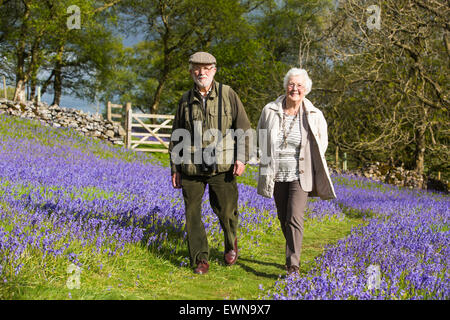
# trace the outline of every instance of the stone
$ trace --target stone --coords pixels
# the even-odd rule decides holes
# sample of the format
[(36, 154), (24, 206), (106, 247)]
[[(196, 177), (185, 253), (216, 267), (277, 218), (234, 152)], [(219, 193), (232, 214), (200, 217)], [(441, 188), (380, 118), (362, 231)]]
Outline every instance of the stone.
[(106, 134), (107, 137), (113, 138), (115, 135), (113, 130), (107, 130), (105, 134)]
[(20, 104), (6, 99), (0, 99), (0, 114), (6, 114), (19, 117), (39, 120), (42, 125), (56, 127), (68, 127), (86, 136), (89, 136), (105, 140), (113, 144), (123, 144), (123, 139), (126, 134), (124, 129), (120, 126), (104, 119), (101, 114), (90, 114), (83, 111), (72, 108), (64, 108), (55, 104), (50, 106), (44, 102), (39, 102), (29, 101)]

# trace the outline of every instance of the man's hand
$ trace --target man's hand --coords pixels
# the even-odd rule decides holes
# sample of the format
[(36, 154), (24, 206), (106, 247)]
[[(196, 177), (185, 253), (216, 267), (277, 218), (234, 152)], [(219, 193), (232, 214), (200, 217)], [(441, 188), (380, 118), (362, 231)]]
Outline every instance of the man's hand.
[(172, 185), (173, 187), (178, 189), (181, 188), (181, 173), (177, 172), (173, 174), (172, 175)]
[(236, 160), (234, 165), (233, 174), (235, 176), (241, 176), (244, 172), (245, 168), (245, 164), (237, 160)]

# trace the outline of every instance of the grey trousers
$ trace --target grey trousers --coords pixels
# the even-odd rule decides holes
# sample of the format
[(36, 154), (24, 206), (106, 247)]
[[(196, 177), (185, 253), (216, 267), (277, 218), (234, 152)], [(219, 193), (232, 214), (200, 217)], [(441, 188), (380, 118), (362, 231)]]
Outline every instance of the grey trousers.
[(289, 182), (275, 182), (274, 191), (274, 198), (277, 209), (277, 214), (280, 221), (282, 231), (286, 241), (286, 263), (287, 267), (294, 266), (300, 267), (300, 258), (303, 236), (304, 214), (306, 208), (308, 193), (301, 188), (299, 180), (295, 181)]

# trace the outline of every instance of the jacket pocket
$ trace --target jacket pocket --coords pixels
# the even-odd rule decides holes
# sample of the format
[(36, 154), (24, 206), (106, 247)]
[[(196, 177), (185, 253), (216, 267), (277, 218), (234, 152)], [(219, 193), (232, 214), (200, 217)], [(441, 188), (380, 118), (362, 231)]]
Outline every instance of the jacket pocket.
[(257, 192), (258, 194), (268, 198), (272, 198), (273, 195), (274, 185), (275, 184), (274, 179), (273, 169), (269, 166), (262, 166), (262, 164), (259, 168), (258, 178), (257, 185)]
[[(187, 128), (192, 134), (194, 127), (193, 128), (194, 123), (192, 123), (198, 121), (203, 122), (202, 112), (200, 109), (198, 105), (194, 104), (191, 105), (192, 110), (192, 114), (191, 112), (188, 104), (186, 104), (184, 108), (185, 112), (185, 128)], [(191, 117), (191, 113), (192, 115), (192, 120)]]
[[(232, 127), (232, 116), (231, 107), (223, 102), (222, 106), (223, 110), (222, 111), (222, 135), (224, 136), (226, 132), (226, 129), (228, 129)], [(209, 126), (212, 128), (219, 128), (219, 122), (218, 105), (216, 101), (214, 105), (214, 106), (209, 108), (208, 112), (209, 118)]]

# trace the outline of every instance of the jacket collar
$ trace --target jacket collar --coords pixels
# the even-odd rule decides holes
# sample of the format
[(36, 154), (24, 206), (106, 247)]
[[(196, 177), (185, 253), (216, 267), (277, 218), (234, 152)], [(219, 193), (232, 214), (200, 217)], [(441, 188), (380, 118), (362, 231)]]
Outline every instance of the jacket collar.
[[(270, 104), (269, 108), (275, 111), (281, 116), (283, 112), (282, 104), (283, 100), (285, 97), (285, 95), (280, 95), (275, 101)], [(309, 100), (305, 97), (303, 100), (306, 113), (307, 114), (316, 112), (315, 108), (311, 101)]]
[[(206, 96), (210, 99), (212, 99), (218, 96), (218, 81), (217, 83), (214, 79), (212, 83), (212, 89), (211, 87), (209, 94)], [(194, 102), (194, 100), (196, 100), (200, 101), (199, 98), (201, 95), (199, 92), (197, 87), (195, 83), (194, 86), (191, 90), (191, 99), (189, 102), (190, 104)]]

